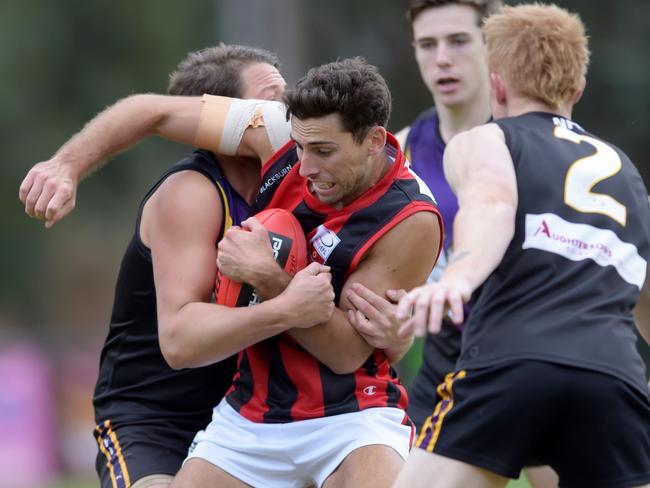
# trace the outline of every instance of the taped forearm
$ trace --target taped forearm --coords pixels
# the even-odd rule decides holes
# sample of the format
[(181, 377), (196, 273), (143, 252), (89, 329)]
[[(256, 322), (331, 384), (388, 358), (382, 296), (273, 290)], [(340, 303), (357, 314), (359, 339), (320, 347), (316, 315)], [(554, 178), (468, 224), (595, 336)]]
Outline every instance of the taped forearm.
[(202, 112), (195, 140), (195, 146), (209, 149), (218, 154), (234, 156), (237, 152), (246, 129), (264, 127), (271, 147), (274, 152), (290, 140), (290, 125), (286, 119), (286, 107), (281, 102), (257, 100), (245, 100), (208, 95), (204, 95)]

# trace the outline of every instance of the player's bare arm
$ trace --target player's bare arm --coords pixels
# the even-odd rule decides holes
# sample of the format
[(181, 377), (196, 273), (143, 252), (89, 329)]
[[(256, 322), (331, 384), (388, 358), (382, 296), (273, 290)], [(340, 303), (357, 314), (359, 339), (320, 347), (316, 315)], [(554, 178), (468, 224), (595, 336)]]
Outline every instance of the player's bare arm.
[(514, 167), (505, 142), (503, 132), (494, 124), (486, 124), (460, 134), (453, 138), (448, 145), (444, 155), (445, 175), (458, 197), (459, 209), (454, 222), (454, 260), (446, 268), (439, 282), (416, 288), (400, 300), (399, 312), (402, 317), (407, 316), (413, 309), (413, 318), (405, 325), (406, 329), (413, 327), (416, 336), (423, 336), (427, 327), (431, 333), (439, 332), (443, 317), (450, 309), (453, 322), (460, 324), (463, 320), (463, 304), (468, 301), (472, 293), (496, 267), (502, 258), (513, 235), (518, 196)]
[[(305, 349), (335, 372), (341, 374), (354, 372), (365, 362), (375, 349), (354, 329), (347, 316), (348, 311), (354, 308), (348, 297), (348, 292), (357, 282), (380, 296), (384, 296), (389, 289), (410, 289), (425, 281), (435, 263), (441, 238), (439, 224), (435, 214), (428, 212), (418, 212), (398, 224), (377, 241), (370, 249), (359, 266), (348, 278), (343, 288), (338, 306), (329, 321), (308, 329), (293, 329), (288, 332)], [(410, 338), (405, 336), (404, 341), (387, 351), (391, 360), (396, 360), (405, 353), (411, 343)]]
[(48, 228), (61, 219), (74, 208), (78, 183), (108, 158), (130, 147), (143, 138), (164, 131), (171, 134), (180, 142), (192, 143), (201, 111), (201, 99), (192, 97), (172, 97), (157, 95), (141, 94), (122, 99), (96, 116), (80, 131), (67, 142), (47, 161), (36, 164), (28, 173), (20, 186), (19, 197), (25, 205), (25, 211), (29, 216), (45, 220), (45, 224)]
[[(290, 286), (276, 299), (254, 307), (232, 308), (209, 303), (216, 276), (216, 242), (223, 217), (222, 212), (215, 216), (214, 208), (220, 208), (221, 204), (216, 189), (204, 176), (194, 172), (183, 172), (169, 177), (147, 203), (143, 212), (142, 235), (144, 242), (150, 246), (156, 287), (161, 349), (167, 361), (174, 368), (202, 366), (221, 360), (252, 344), (299, 324), (303, 326), (307, 320), (315, 324), (330, 316), (331, 310), (331, 287), (328, 273), (319, 276), (322, 267), (317, 265), (296, 276), (298, 292)], [(308, 311), (312, 314), (298, 314), (295, 309), (306, 306), (305, 301), (309, 303)]]
[(99, 114), (59, 149), (50, 160), (35, 165), (28, 173), (20, 186), (19, 195), (28, 216), (46, 220), (45, 224), (48, 228), (61, 219), (74, 208), (78, 183), (107, 159), (127, 149), (146, 137), (156, 135), (178, 142), (204, 148), (223, 155), (253, 157), (265, 162), (277, 148), (289, 140), (289, 125), (284, 116), (284, 106), (277, 102), (231, 99), (222, 97), (183, 97), (147, 94), (131, 96), (119, 101)]

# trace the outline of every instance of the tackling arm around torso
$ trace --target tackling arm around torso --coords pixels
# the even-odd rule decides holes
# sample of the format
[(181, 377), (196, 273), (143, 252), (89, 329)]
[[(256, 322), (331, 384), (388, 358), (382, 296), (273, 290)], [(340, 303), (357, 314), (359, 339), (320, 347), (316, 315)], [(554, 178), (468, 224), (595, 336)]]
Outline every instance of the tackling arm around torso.
[(250, 345), (277, 334), (292, 326), (302, 324), (302, 317), (293, 311), (298, 306), (304, 306), (303, 300), (309, 300), (321, 317), (330, 317), (331, 310), (326, 300), (318, 298), (320, 294), (327, 295), (329, 280), (308, 280), (303, 282), (302, 297), (297, 293), (286, 293), (273, 300), (254, 307), (231, 308), (210, 303), (216, 275), (216, 243), (223, 220), (223, 208), (216, 189), (202, 174), (194, 172), (180, 172), (169, 177), (148, 201), (144, 208), (140, 230), (143, 241), (151, 250), (158, 311), (159, 338), (162, 352), (169, 364), (175, 368), (203, 366), (223, 359)]
[[(388, 289), (410, 288), (424, 282), (434, 265), (440, 240), (440, 227), (436, 215), (430, 212), (418, 212), (398, 224), (383, 236), (370, 248), (357, 268), (348, 278), (343, 287), (339, 304), (328, 321), (310, 328), (290, 329), (289, 333), (303, 348), (336, 373), (345, 374), (357, 371), (376, 348), (367, 342), (355, 329), (348, 319), (347, 311), (353, 308), (347, 293), (356, 282), (383, 296)], [(282, 292), (289, 278), (273, 259), (266, 231), (252, 218), (242, 224), (249, 232), (233, 229), (229, 230), (219, 245), (218, 263), (222, 272), (232, 280), (249, 282), (254, 288), (265, 287), (265, 298), (271, 298)], [(394, 361), (406, 351), (412, 341), (407, 337), (398, 344), (395, 350), (386, 351), (389, 358)], [(255, 266), (242, 266), (241, 263), (255, 263)]]

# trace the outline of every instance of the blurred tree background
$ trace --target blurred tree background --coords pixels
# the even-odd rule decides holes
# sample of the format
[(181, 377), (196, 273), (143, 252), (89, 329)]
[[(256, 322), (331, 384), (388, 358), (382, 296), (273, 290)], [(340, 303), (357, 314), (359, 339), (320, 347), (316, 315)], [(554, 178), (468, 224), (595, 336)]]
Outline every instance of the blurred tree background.
[[(87, 373), (94, 381), (98, 348), (106, 333), (119, 261), (133, 229), (135, 212), (142, 196), (161, 171), (184, 154), (187, 149), (162, 140), (150, 140), (115, 158), (112, 163), (80, 185), (76, 211), (49, 231), (25, 216), (17, 196), (19, 184), (32, 164), (46, 159), (93, 115), (118, 99), (137, 92), (165, 92), (168, 74), (188, 52), (223, 41), (258, 45), (277, 52), (290, 85), (310, 66), (353, 55), (361, 55), (380, 68), (393, 92), (395, 106), (389, 128), (397, 131), (432, 102), (421, 80), (411, 52), (409, 27), (403, 15), (407, 0), (331, 0), (325, 3), (307, 0), (199, 0), (176, 2), (165, 0), (114, 1), (47, 0), (3, 0), (0, 10), (0, 92), (2, 96), (0, 147), (2, 174), (0, 181), (0, 213), (3, 225), (3, 251), (0, 255), (0, 345), (25, 335), (50, 351), (68, 351), (78, 348), (93, 352)], [(636, 163), (649, 186), (650, 63), (650, 3), (645, 0), (557, 0), (559, 5), (581, 13), (591, 37), (592, 59), (586, 93), (573, 116), (588, 129), (622, 147)]]

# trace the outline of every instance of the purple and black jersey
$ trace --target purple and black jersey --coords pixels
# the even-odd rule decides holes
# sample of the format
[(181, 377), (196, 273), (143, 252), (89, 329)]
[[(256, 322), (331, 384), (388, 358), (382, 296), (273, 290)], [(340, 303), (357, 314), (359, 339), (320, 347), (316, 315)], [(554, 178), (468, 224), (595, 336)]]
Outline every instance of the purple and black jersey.
[(456, 197), (445, 179), (443, 165), (443, 153), (446, 146), (440, 134), (438, 116), (435, 108), (431, 108), (420, 115), (412, 125), (409, 131), (404, 150), (405, 156), (410, 162), (413, 170), (428, 186), (435, 198), (445, 225), (445, 233), (443, 247), (446, 254), (450, 251), (453, 240), (453, 221), (458, 209), (458, 203)]

